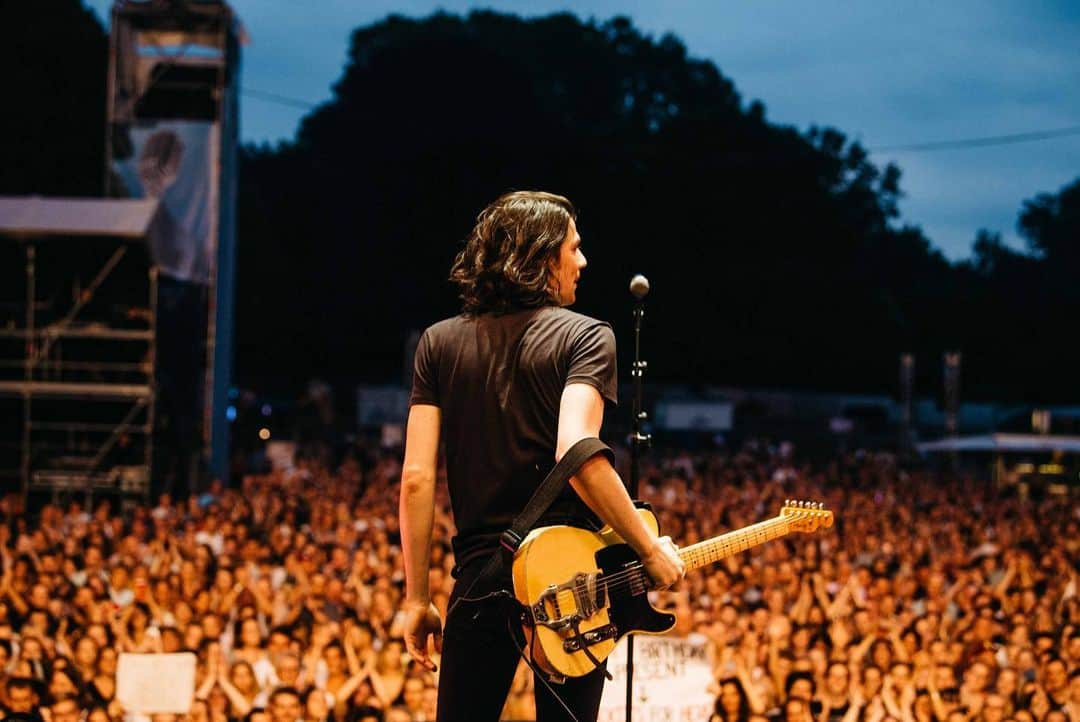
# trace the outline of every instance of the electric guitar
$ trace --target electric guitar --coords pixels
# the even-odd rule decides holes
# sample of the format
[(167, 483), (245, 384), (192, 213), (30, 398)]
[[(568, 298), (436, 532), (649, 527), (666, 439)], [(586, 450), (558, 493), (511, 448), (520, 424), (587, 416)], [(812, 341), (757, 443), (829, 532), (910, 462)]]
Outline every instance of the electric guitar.
[[(526, 537), (515, 554), (512, 570), (515, 597), (524, 608), (523, 619), (533, 661), (555, 678), (584, 676), (598, 666), (610, 655), (619, 639), (629, 633), (663, 634), (674, 626), (675, 616), (652, 607), (646, 595), (652, 584), (638, 555), (608, 526), (597, 532), (566, 526), (552, 526), (535, 529)], [(760, 544), (796, 532), (812, 532), (833, 526), (833, 515), (819, 503), (786, 501), (778, 516), (677, 550), (688, 571), (711, 564)], [(650, 509), (637, 509), (640, 516), (657, 533), (659, 523)]]

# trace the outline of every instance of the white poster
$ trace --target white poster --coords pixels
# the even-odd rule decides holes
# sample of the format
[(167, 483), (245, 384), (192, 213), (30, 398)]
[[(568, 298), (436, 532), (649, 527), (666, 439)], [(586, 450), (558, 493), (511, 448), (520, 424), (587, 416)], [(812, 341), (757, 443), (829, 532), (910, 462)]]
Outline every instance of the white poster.
[[(685, 638), (634, 636), (633, 721), (638, 722), (707, 722), (714, 708), (715, 697), (707, 691), (713, 676), (707, 656), (705, 640), (697, 635)], [(608, 658), (607, 668), (614, 678), (605, 684), (597, 722), (625, 722), (626, 678), (626, 640), (622, 640)]]
[(271, 462), (271, 466), (274, 471), (289, 471), (293, 469), (295, 465), (296, 443), (291, 441), (271, 441), (266, 444), (266, 458)]
[(219, 149), (219, 126), (210, 122), (183, 120), (143, 121), (130, 129), (131, 156), (114, 160), (114, 168), (130, 197), (160, 199), (160, 209), (149, 232), (153, 262), (165, 273), (178, 280), (207, 284), (214, 264), (215, 215), (217, 206), (215, 174)]
[(195, 674), (196, 656), (190, 652), (171, 654), (139, 654), (123, 653), (119, 655), (116, 677), (117, 686), (116, 696), (127, 712), (140, 714), (171, 713), (185, 714), (189, 711), (195, 689)]
[(357, 391), (357, 425), (362, 428), (382, 428), (384, 424), (406, 424), (409, 408), (409, 389), (392, 386), (358, 386)]
[(674, 431), (696, 431), (700, 432), (717, 431), (731, 431), (733, 424), (733, 404), (729, 402), (709, 401), (704, 402), (682, 401), (661, 401), (656, 406), (656, 418), (658, 426), (664, 429)]

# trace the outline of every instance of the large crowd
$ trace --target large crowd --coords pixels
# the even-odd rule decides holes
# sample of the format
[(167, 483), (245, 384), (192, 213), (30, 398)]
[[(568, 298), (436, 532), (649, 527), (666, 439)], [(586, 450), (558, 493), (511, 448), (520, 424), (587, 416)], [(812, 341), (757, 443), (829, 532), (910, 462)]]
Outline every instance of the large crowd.
[[(783, 450), (760, 444), (732, 453), (658, 453), (643, 468), (641, 496), (657, 510), (662, 529), (681, 546), (772, 517), (789, 497), (822, 501), (837, 519), (833, 529), (770, 542), (691, 573), (674, 590), (653, 593), (655, 604), (679, 615), (674, 634), (704, 641), (714, 670), (715, 721), (732, 722), (1080, 722), (1080, 518), (1074, 495), (1027, 499), (965, 476), (899, 468), (888, 456), (845, 454), (824, 465), (799, 464)], [(403, 575), (397, 515), (398, 454), (356, 450), (331, 468), (315, 455), (286, 470), (246, 476), (238, 489), (214, 485), (204, 493), (132, 506), (104, 500), (85, 508), (80, 498), (27, 515), (13, 495), (0, 502), (0, 702), (7, 718), (51, 722), (114, 722), (143, 718), (117, 700), (118, 657), (125, 653), (195, 653), (194, 691), (188, 713), (152, 714), (149, 722), (414, 722), (434, 719), (437, 678), (409, 660), (401, 640)], [(443, 483), (435, 523), (429, 586), (443, 614), (453, 584), (452, 523)], [(504, 719), (532, 719), (532, 674), (522, 665), (504, 709)]]

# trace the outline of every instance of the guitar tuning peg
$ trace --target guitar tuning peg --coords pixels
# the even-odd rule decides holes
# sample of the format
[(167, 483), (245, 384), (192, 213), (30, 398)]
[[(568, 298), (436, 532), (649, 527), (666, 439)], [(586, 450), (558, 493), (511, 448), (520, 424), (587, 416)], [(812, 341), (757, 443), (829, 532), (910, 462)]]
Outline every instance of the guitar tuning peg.
[(800, 507), (805, 509), (807, 506), (807, 502), (804, 500), (800, 500), (799, 505)]
[(817, 506), (818, 510), (823, 510), (824, 506), (824, 503), (822, 502), (817, 502)]
[(785, 499), (784, 504), (784, 506), (790, 506), (791, 504), (791, 500), (789, 499)]

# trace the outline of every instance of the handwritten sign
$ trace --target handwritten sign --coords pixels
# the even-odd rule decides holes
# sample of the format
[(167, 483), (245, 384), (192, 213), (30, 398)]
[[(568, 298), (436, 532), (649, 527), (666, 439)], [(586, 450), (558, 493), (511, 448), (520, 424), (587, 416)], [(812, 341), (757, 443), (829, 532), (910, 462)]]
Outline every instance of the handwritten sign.
[(141, 714), (164, 713), (168, 712), (185, 714), (189, 711), (194, 693), (196, 657), (191, 653), (161, 654), (136, 654), (124, 653), (119, 655), (116, 678), (117, 685), (116, 696), (127, 712)]
[[(667, 637), (635, 636), (633, 699), (633, 719), (637, 722), (707, 722), (714, 708), (715, 697), (707, 691), (712, 679), (711, 666), (707, 657), (705, 640), (696, 636), (685, 639)], [(626, 640), (620, 643), (609, 657), (607, 668), (614, 678), (605, 684), (597, 722), (625, 722), (626, 680)]]

